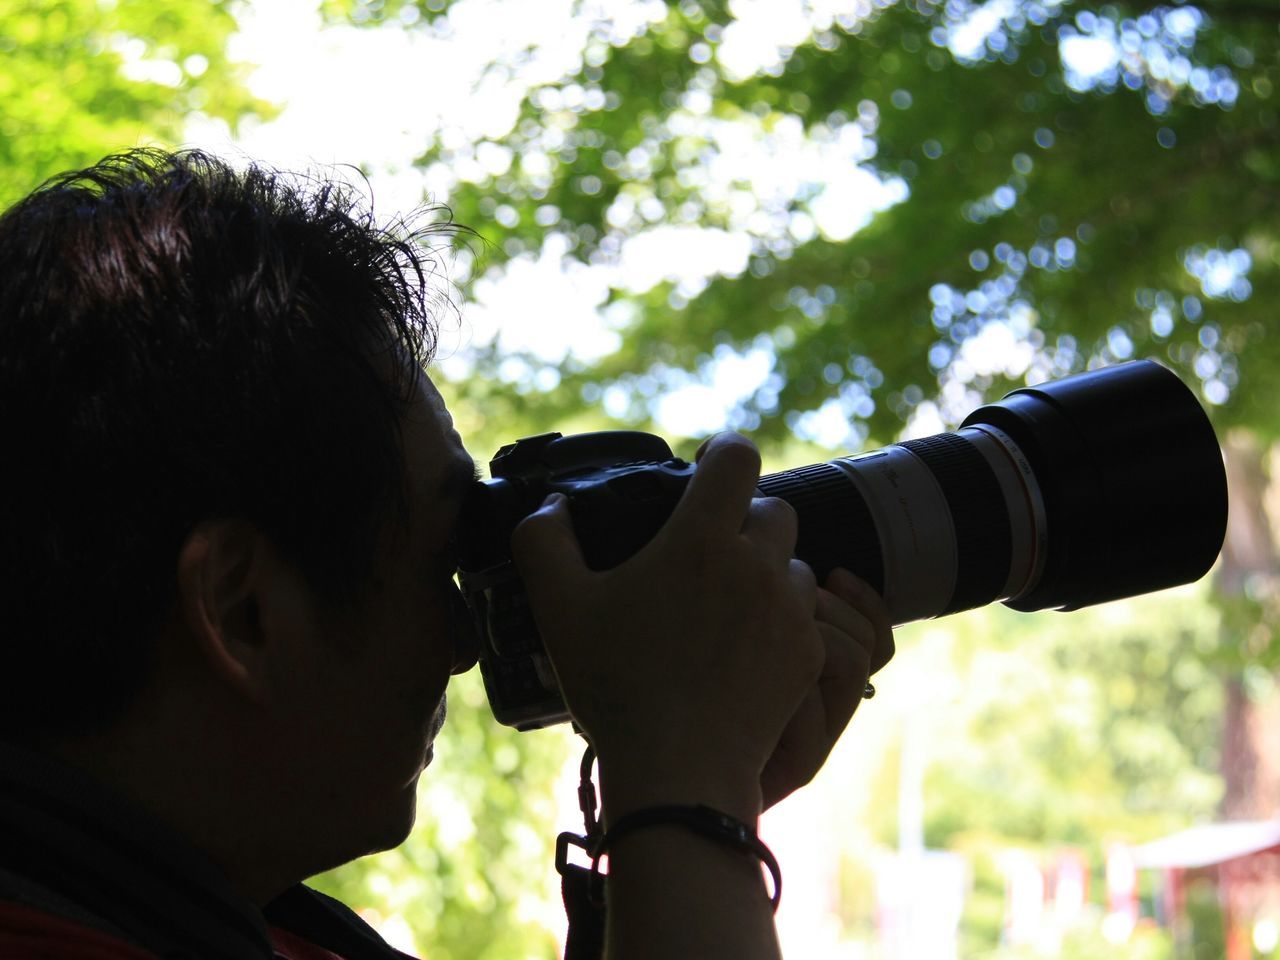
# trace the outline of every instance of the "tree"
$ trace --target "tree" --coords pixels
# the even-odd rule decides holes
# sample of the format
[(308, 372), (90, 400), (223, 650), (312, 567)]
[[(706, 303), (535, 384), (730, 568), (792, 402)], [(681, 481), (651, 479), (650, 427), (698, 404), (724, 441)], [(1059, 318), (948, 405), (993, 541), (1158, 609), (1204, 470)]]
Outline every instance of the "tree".
[[(593, 23), (578, 73), (528, 90), (517, 125), (494, 144), (509, 151), (509, 169), (491, 174), (472, 162), (487, 144), (429, 145), (421, 161), (463, 171), (447, 197), (459, 217), (495, 239), (489, 269), (539, 250), (553, 237), (583, 264), (608, 265), (629, 240), (672, 224), (742, 233), (751, 244), (744, 270), (710, 278), (701, 290), (661, 283), (648, 290), (613, 289), (611, 300), (633, 305), (617, 352), (586, 370), (569, 358), (546, 402), (578, 407), (586, 384), (670, 383), (673, 371), (705, 372), (719, 343), (743, 350), (765, 337), (780, 381), (745, 397), (733, 419), (779, 437), (800, 413), (832, 400), (871, 437), (888, 441), (943, 385), (943, 421), (950, 422), (981, 395), (1099, 361), (1156, 354), (1201, 386), (1220, 426), (1272, 423), (1264, 395), (1235, 388), (1273, 373), (1266, 311), (1280, 264), (1272, 221), (1277, 201), (1277, 14), (1262, 4), (1155, 5), (1023, 1), (998, 4), (858, 1), (836, 16), (809, 8), (805, 30), (779, 40), (773, 62), (742, 76), (724, 56), (752, 5), (671, 2), (634, 36), (616, 36), (607, 20)], [(887, 186), (882, 210), (859, 232), (820, 212), (833, 185), (812, 178), (768, 195), (729, 163), (731, 149), (766, 150), (799, 132), (808, 146), (845, 138), (845, 158)], [(450, 30), (449, 5), (426, 3), (414, 29)], [(346, 6), (367, 23), (394, 16), (405, 3)], [(980, 356), (997, 336), (1027, 347), (1007, 359)], [(632, 418), (645, 423), (651, 407), (637, 392)]]
[(247, 117), (267, 117), (272, 106), (254, 97), (246, 87), (247, 66), (231, 61), (225, 49), (235, 27), (236, 0), (211, 0), (195, 3), (101, 3), (96, 0), (53, 0), (39, 4), (0, 3), (0, 208), (16, 200), (52, 174), (92, 164), (103, 155), (142, 144), (174, 145), (181, 142), (186, 119), (198, 111), (234, 126)]
[[(1280, 200), (1280, 120), (1273, 97), (1280, 74), (1280, 15), (1268, 5), (1237, 2), (1146, 4), (1020, 0), (987, 4), (852, 0), (837, 14), (813, 8), (746, 73), (728, 53), (752, 5), (690, 2), (646, 5), (648, 20), (628, 35), (603, 18), (591, 23), (577, 73), (528, 89), (515, 127), (493, 144), (430, 144), (420, 163), (460, 170), (447, 196), (458, 217), (495, 241), (486, 252), (490, 276), (557, 243), (567, 259), (601, 269), (617, 264), (628, 242), (674, 228), (697, 229), (708, 245), (726, 232), (744, 237), (750, 256), (698, 283), (661, 282), (638, 290), (613, 273), (608, 305), (621, 333), (617, 350), (589, 367), (570, 354), (543, 382), (537, 402), (544, 416), (581, 416), (607, 389), (621, 392), (621, 420), (647, 426), (664, 391), (710, 374), (728, 354), (762, 348), (773, 368), (727, 417), (767, 438), (815, 434), (804, 416), (828, 407), (852, 426), (846, 443), (890, 441), (912, 420), (951, 426), (980, 401), (1016, 385), (1134, 356), (1157, 356), (1198, 387), (1221, 434), (1240, 427), (1270, 441), (1280, 424), (1265, 385), (1278, 374), (1271, 308), (1280, 287), (1280, 244), (1274, 224)], [(855, 211), (868, 221), (839, 222), (826, 205), (840, 184), (800, 176), (769, 191), (730, 151), (782, 151), (788, 137), (805, 150), (843, 144), (833, 155), (860, 169), (861, 187), (884, 186), (879, 201)], [(495, 419), (516, 418), (545, 361), (504, 351), (498, 344), (474, 357), (481, 376), (456, 385)], [(371, 24), (398, 14), (405, 3), (339, 4), (330, 6)], [(453, 6), (432, 0), (412, 28), (448, 32)], [(488, 146), (505, 150), (510, 166), (497, 174), (471, 161)]]

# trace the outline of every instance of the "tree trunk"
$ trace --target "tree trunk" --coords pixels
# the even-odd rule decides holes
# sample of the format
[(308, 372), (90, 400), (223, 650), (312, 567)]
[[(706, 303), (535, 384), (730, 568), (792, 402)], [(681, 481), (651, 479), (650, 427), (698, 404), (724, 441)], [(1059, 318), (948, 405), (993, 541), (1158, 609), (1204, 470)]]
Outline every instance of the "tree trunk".
[[(1226, 788), (1220, 809), (1225, 820), (1260, 820), (1280, 816), (1280, 701), (1271, 672), (1247, 665), (1271, 644), (1271, 618), (1266, 615), (1275, 608), (1277, 561), (1271, 518), (1276, 511), (1268, 509), (1269, 486), (1267, 451), (1248, 433), (1236, 430), (1225, 437), (1224, 449), (1229, 495), (1229, 521), (1216, 586), (1226, 611), (1221, 639), (1224, 648), (1240, 652), (1246, 666), (1227, 678), (1221, 768)], [(1221, 890), (1228, 960), (1245, 960), (1252, 955), (1251, 936), (1253, 922), (1280, 904), (1280, 877), (1262, 875), (1246, 881), (1231, 879), (1231, 871), (1221, 870)]]
[[(1226, 537), (1216, 587), (1232, 607), (1243, 607), (1246, 598), (1261, 599), (1273, 593), (1277, 575), (1277, 558), (1267, 502), (1269, 482), (1265, 450), (1250, 433), (1235, 430), (1225, 438), (1224, 448), (1229, 494), (1229, 517)], [(1243, 673), (1228, 678), (1221, 770), (1226, 784), (1221, 811), (1227, 820), (1267, 819), (1280, 813), (1280, 699), (1269, 688), (1270, 684), (1246, 683)], [(1270, 642), (1269, 625), (1228, 617), (1221, 642), (1248, 655), (1262, 651)]]

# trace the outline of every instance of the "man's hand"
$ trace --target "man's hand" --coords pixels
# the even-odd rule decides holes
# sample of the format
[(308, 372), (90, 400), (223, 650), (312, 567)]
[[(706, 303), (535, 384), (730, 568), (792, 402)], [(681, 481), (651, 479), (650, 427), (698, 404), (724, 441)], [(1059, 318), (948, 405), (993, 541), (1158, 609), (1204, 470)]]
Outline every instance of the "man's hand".
[(869, 591), (838, 575), (820, 592), (808, 567), (793, 558), (797, 525), (793, 510), (779, 499), (754, 497), (760, 466), (758, 452), (745, 438), (728, 433), (711, 439), (700, 452), (699, 467), (667, 524), (641, 552), (612, 571), (592, 572), (584, 564), (565, 504), (550, 502), (519, 527), (512, 545), (569, 709), (600, 753), (607, 817), (650, 803), (706, 802), (751, 821), (767, 798), (771, 802), (812, 778), (857, 705), (869, 670), (886, 660), (887, 626)]
[[(761, 460), (751, 442), (732, 434), (716, 436), (699, 451), (699, 466), (671, 517), (647, 547), (609, 572), (593, 572), (585, 566), (564, 500), (552, 501), (520, 524), (512, 548), (569, 710), (599, 754), (606, 827), (633, 810), (658, 805), (704, 804), (753, 824), (764, 806), (812, 778), (854, 710), (869, 671), (892, 653), (886, 618), (856, 581), (836, 574), (820, 592), (808, 566), (793, 559), (797, 517), (782, 500), (755, 497)], [(712, 960), (777, 960), (778, 945), (758, 863), (741, 853), (677, 827), (654, 827), (626, 837), (609, 855), (609, 907), (606, 955), (613, 959), (696, 956)]]
[(890, 617), (882, 600), (869, 585), (846, 570), (835, 569), (818, 592), (817, 616), (827, 655), (817, 684), (811, 688), (784, 732), (760, 779), (766, 809), (807, 783), (816, 775), (860, 704), (868, 679), (890, 660), (895, 650)]

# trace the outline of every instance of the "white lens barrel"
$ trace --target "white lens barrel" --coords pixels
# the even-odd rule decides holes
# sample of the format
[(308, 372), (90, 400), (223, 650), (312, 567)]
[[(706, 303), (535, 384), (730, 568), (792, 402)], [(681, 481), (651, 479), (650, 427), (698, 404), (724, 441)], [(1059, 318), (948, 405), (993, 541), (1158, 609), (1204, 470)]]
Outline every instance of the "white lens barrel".
[(938, 615), (947, 607), (957, 582), (957, 555), (954, 524), (943, 491), (934, 475), (920, 459), (904, 447), (894, 445), (871, 453), (830, 461), (848, 475), (869, 508), (880, 544), (884, 574), (883, 597), (895, 625)]
[[(999, 493), (982, 498), (968, 496), (969, 486), (956, 483), (952, 474), (938, 471), (936, 456), (913, 441), (829, 462), (845, 474), (867, 507), (878, 539), (883, 571), (883, 596), (895, 624), (930, 618), (1021, 595), (1034, 587), (1044, 569), (1047, 539), (1046, 516), (1041, 492), (1026, 457), (1011, 437), (992, 426), (964, 427), (948, 439), (953, 453), (967, 444), (969, 474), (980, 473), (984, 490)], [(966, 523), (969, 530), (984, 529), (993, 536), (977, 539), (959, 534)]]

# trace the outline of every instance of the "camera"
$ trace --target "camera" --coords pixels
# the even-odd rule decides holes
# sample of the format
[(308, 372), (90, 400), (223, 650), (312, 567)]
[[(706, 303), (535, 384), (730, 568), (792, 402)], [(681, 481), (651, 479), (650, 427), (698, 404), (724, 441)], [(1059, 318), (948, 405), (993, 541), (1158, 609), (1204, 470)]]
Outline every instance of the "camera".
[[(1176, 374), (1152, 360), (1137, 360), (1015, 390), (970, 414), (956, 430), (760, 477), (758, 493), (791, 503), (798, 517), (797, 557), (811, 566), (820, 581), (836, 566), (846, 567), (880, 592), (895, 624), (946, 615), (1000, 601), (1019, 611), (1069, 610), (1193, 582), (1212, 567), (1226, 534), (1227, 494), (1222, 453), (1205, 411)], [(499, 721), (522, 730), (570, 720), (509, 549), (513, 529), (554, 491), (565, 494), (585, 559), (593, 569), (609, 569), (643, 548), (667, 519), (695, 469), (655, 435), (627, 430), (570, 435), (547, 433), (504, 445), (490, 462), (491, 479), (474, 485), (464, 501), (459, 546), (459, 582), (476, 627), (481, 671), (492, 710)]]

